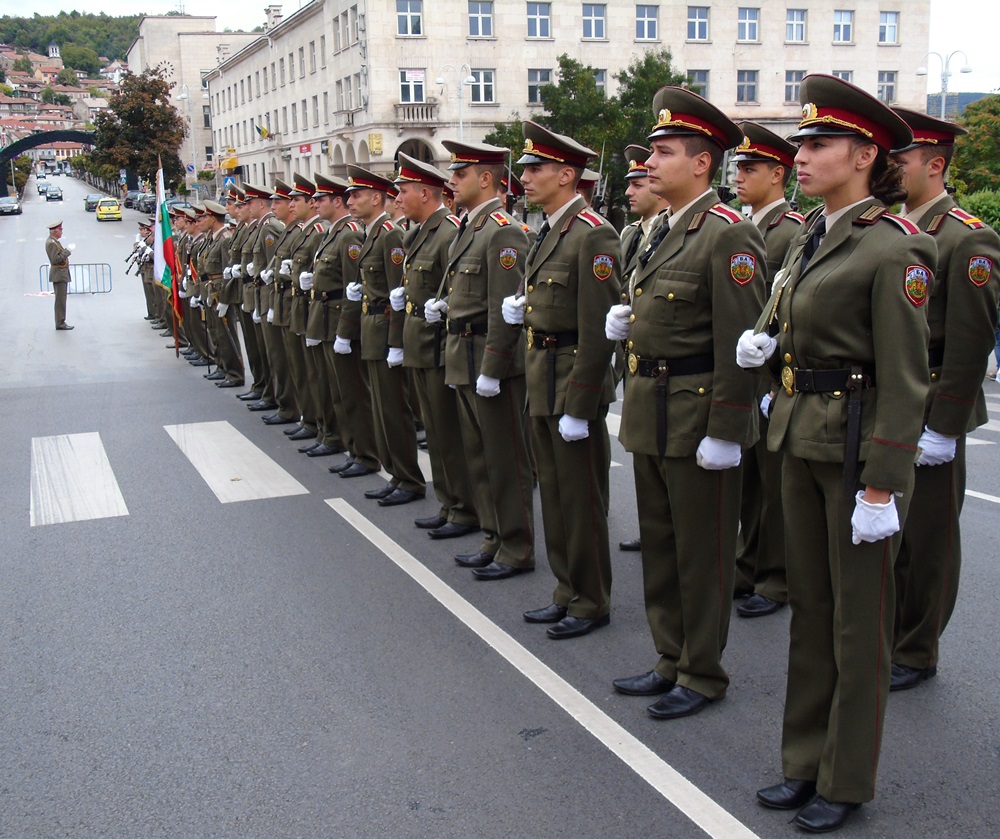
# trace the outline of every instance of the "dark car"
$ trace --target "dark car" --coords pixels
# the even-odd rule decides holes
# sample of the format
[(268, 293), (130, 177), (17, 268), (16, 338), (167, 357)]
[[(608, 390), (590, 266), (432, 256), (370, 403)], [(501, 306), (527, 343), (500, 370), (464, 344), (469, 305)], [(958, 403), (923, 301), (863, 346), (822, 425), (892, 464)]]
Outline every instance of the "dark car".
[(8, 196), (4, 197), (0, 197), (0, 214), (22, 214), (22, 207), (19, 199), (15, 196)]
[(168, 211), (175, 208), (182, 209), (190, 208), (192, 205), (184, 198), (176, 197), (165, 200)]
[(85, 210), (89, 212), (95, 211), (98, 203), (103, 196), (100, 194), (89, 194), (85, 196)]
[(150, 214), (154, 212), (156, 204), (156, 198), (154, 194), (148, 193), (144, 193), (135, 201), (135, 207), (139, 212)]
[(125, 193), (124, 206), (128, 208), (135, 208), (135, 202), (142, 193), (140, 190), (130, 190)]
[(60, 187), (51, 185), (46, 192), (46, 201), (56, 201), (54, 200), (63, 201), (63, 193)]

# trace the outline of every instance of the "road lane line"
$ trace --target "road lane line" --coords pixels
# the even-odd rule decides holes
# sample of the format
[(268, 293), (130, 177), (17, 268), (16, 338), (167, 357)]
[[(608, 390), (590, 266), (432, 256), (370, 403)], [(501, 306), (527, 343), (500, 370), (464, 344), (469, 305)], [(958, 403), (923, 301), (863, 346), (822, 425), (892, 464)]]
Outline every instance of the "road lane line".
[(36, 526), (130, 515), (98, 432), (32, 438), (29, 525)]
[(344, 499), (326, 499), (326, 503), (433, 597), (533, 683), (657, 791), (713, 839), (757, 839), (756, 835), (584, 696), (576, 689), (448, 586)]
[(610, 412), (607, 415), (606, 422), (608, 430), (610, 436), (618, 437), (619, 436), (621, 421), (621, 415)]
[(308, 494), (308, 490), (273, 460), (226, 421), (163, 426), (205, 481), (221, 503), (227, 503)]
[(965, 490), (965, 495), (982, 500), (989, 501), (993, 503), (1000, 504), (1000, 497), (995, 496), (971, 490)]

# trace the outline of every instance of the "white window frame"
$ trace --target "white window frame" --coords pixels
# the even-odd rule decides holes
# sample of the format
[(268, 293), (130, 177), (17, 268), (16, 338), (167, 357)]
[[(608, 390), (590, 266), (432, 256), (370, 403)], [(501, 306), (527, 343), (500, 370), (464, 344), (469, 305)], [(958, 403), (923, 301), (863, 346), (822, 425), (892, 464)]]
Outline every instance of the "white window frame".
[(475, 81), (469, 85), (471, 103), (477, 105), (489, 105), (496, 104), (496, 70), (489, 68), (472, 68), (470, 74)]
[[(807, 39), (808, 10), (801, 8), (786, 8), (785, 37), (785, 43), (805, 43)], [(802, 37), (795, 37), (800, 34)]]
[(687, 71), (688, 80), (687, 87), (707, 99), (709, 98), (710, 70), (706, 69), (694, 69)]
[(848, 82), (853, 83), (853, 70), (835, 70), (830, 74), (836, 77)]
[(836, 44), (854, 44), (854, 10), (835, 9), (833, 13), (834, 17), (833, 32), (833, 42)]
[(607, 40), (607, 4), (589, 3), (582, 3), (582, 36), (584, 40)]
[(737, 102), (741, 104), (753, 104), (759, 101), (759, 70), (737, 70)]
[[(541, 92), (542, 87), (552, 83), (552, 76), (553, 72), (551, 68), (528, 68), (528, 103), (534, 105), (542, 105)], [(540, 78), (543, 73), (544, 79)]]
[(396, 0), (397, 32), (397, 37), (423, 37), (422, 14), (422, 0)]
[(897, 11), (880, 11), (880, 17), (878, 43), (881, 45), (899, 45), (899, 29), (900, 13)]
[[(552, 7), (551, 2), (528, 2), (526, 6), (527, 12), (526, 20), (527, 24), (527, 37), (531, 39), (552, 39), (551, 19)], [(535, 32), (531, 34), (534, 26)]]
[(710, 7), (689, 5), (687, 9), (687, 41), (692, 42), (706, 42), (710, 40)]
[(877, 97), (880, 101), (886, 104), (893, 104), (897, 101), (898, 71), (878, 71)]
[(737, 40), (741, 42), (748, 42), (755, 43), (760, 41), (760, 9), (756, 7), (738, 7), (738, 19)]
[(797, 103), (799, 99), (800, 85), (807, 72), (802, 70), (785, 70), (784, 101), (787, 103)]
[[(426, 68), (400, 68), (399, 73), (399, 80), (400, 104), (420, 104), (426, 102)], [(350, 79), (347, 84), (350, 85)]]
[(648, 4), (636, 4), (636, 41), (655, 41), (659, 40), (658, 16), (659, 6)]
[(492, 0), (468, 0), (469, 38), (494, 38), (493, 18), (494, 14), (494, 5)]

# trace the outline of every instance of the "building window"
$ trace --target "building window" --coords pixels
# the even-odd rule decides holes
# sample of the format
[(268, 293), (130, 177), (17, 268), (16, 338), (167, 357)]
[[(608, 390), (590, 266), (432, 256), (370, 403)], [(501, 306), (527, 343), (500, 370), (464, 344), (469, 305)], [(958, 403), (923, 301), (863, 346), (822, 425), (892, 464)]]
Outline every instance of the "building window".
[(297, 106), (294, 102), (291, 106), (291, 111), (292, 131), (297, 133), (298, 128)]
[(327, 62), (326, 43), (326, 36), (324, 35), (320, 37), (320, 56), (321, 66), (325, 67)]
[(834, 34), (833, 39), (834, 43), (853, 43), (853, 24), (854, 12), (849, 10), (834, 10)]
[(309, 127), (309, 120), (307, 100), (303, 99), (301, 102), (302, 126), (303, 130), (307, 130)]
[(899, 12), (880, 12), (879, 39), (879, 44), (899, 44), (898, 37)]
[(329, 93), (326, 91), (324, 91), (323, 96), (323, 121), (324, 125), (329, 125), (330, 121), (329, 98)]
[(349, 11), (350, 33), (351, 41), (356, 44), (360, 39), (360, 25), (357, 5), (351, 7)]
[(658, 6), (652, 5), (636, 5), (636, 40), (657, 40), (658, 36)]
[(753, 103), (758, 101), (757, 96), (758, 71), (754, 70), (737, 71), (737, 102), (742, 103)]
[(209, 70), (203, 70), (200, 72), (201, 84), (202, 90), (206, 91), (209, 89), (208, 74), (213, 71)]
[(697, 93), (704, 98), (709, 98), (709, 70), (688, 70), (688, 88)]
[(255, 98), (259, 98), (261, 94), (260, 77), (260, 72), (256, 71), (254, 74), (254, 82)]
[(807, 11), (804, 9), (786, 9), (786, 28), (785, 41), (791, 43), (804, 43), (806, 40), (806, 19)]
[(785, 102), (799, 102), (799, 97), (800, 85), (805, 75), (805, 71), (794, 71), (785, 71), (785, 89), (784, 98)]
[(205, 155), (206, 163), (212, 163), (214, 155), (214, 147), (210, 145), (205, 147)]
[(265, 94), (268, 92), (268, 71), (266, 67), (265, 67), (261, 74), (262, 78), (262, 89)]
[(688, 6), (687, 31), (687, 40), (692, 41), (707, 41), (709, 37), (709, 7), (705, 6)]
[(417, 36), (422, 35), (422, 0), (396, 0), (397, 18), (397, 34), (401, 36)]
[(279, 59), (280, 81), (281, 85), (284, 86), (286, 82), (285, 69), (285, 58)]
[(878, 76), (877, 96), (879, 100), (885, 103), (890, 104), (896, 102), (896, 93), (897, 71), (879, 71)]
[(333, 20), (334, 48), (334, 54), (340, 52), (343, 48), (341, 28), (341, 19), (339, 16)]
[(346, 110), (346, 102), (344, 94), (344, 89), (343, 80), (338, 80), (335, 85), (335, 93), (336, 103), (338, 107), (338, 111), (342, 111)]
[(399, 71), (400, 81), (400, 103), (420, 103), (424, 102), (424, 92), (425, 70), (421, 69), (402, 69)]
[(271, 74), (271, 89), (275, 90), (277, 88), (276, 77), (275, 63), (273, 61), (270, 66)]
[(310, 66), (309, 68), (311, 73), (315, 73), (317, 69), (317, 64), (316, 45), (314, 40), (309, 43), (309, 62)]
[(527, 33), (529, 38), (551, 38), (551, 3), (537, 3), (527, 2)]
[(604, 95), (606, 95), (607, 71), (606, 69), (594, 69), (595, 84), (596, 88)]
[(351, 76), (345, 78), (346, 104), (347, 109), (353, 111), (355, 108), (354, 88)]
[(849, 70), (832, 70), (832, 75), (842, 80), (853, 83), (853, 71)]
[(290, 52), (288, 55), (288, 74), (289, 82), (293, 83), (295, 79), (295, 72), (294, 53)]
[(211, 107), (207, 105), (204, 105), (202, 111), (203, 109), (203, 128), (210, 129), (211, 127)]
[(528, 103), (542, 105), (541, 89), (544, 85), (551, 84), (551, 69), (528, 69)]
[(353, 77), (353, 82), (354, 88), (357, 92), (357, 107), (360, 109), (365, 106), (362, 100), (361, 89), (362, 91), (361, 78), (360, 74), (355, 74)]
[(756, 42), (759, 41), (759, 16), (760, 12), (759, 8), (740, 7), (738, 10), (738, 31), (737, 40), (742, 41)]
[(605, 20), (606, 16), (606, 6), (603, 4), (583, 4), (583, 39), (606, 39), (606, 34)]
[(287, 106), (282, 106), (282, 133), (287, 135), (288, 131), (288, 110)]
[(319, 98), (317, 94), (312, 97), (313, 125), (319, 127)]
[(305, 47), (300, 47), (298, 51), (299, 69), (299, 78), (304, 78), (306, 72), (305, 61)]
[(472, 69), (471, 74), (476, 81), (470, 85), (471, 91), (471, 101), (474, 103), (486, 104), (495, 102), (494, 85), (495, 71), (491, 69)]
[(471, 0), (468, 4), (469, 18), (469, 37), (493, 37), (493, 2), (479, 2), (475, 0)]

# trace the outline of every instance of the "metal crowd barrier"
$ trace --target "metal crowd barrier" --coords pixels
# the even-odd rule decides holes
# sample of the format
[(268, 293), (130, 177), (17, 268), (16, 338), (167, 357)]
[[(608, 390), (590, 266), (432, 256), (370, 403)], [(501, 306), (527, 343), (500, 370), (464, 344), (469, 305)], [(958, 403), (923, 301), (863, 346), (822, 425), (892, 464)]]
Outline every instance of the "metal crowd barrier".
[[(68, 284), (68, 294), (86, 294), (109, 293), (112, 289), (112, 272), (111, 265), (106, 263), (70, 264), (71, 280)], [(39, 291), (51, 291), (52, 287), (48, 280), (50, 265), (44, 264), (39, 267)]]

